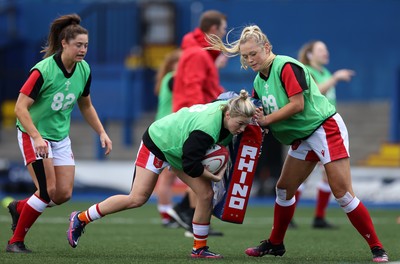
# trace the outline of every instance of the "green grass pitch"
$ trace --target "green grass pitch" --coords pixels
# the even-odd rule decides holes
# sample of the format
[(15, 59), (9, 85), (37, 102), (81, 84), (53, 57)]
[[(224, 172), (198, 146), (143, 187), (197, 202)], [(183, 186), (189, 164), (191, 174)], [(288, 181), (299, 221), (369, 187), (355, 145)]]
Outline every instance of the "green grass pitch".
[[(11, 220), (6, 208), (0, 207), (0, 237), (3, 246), (0, 250), (0, 264), (13, 263), (41, 264), (50, 263), (89, 264), (130, 263), (197, 263), (205, 261), (210, 261), (214, 263), (263, 263), (372, 263), (371, 253), (366, 243), (351, 225), (346, 216), (337, 206), (331, 206), (328, 210), (328, 219), (340, 227), (336, 230), (315, 230), (311, 228), (313, 208), (305, 206), (299, 206), (296, 211), (295, 219), (300, 228), (288, 230), (285, 241), (286, 253), (283, 257), (265, 256), (261, 258), (256, 258), (245, 256), (244, 251), (247, 247), (256, 245), (262, 240), (267, 238), (271, 229), (273, 210), (272, 205), (262, 206), (253, 206), (249, 204), (244, 223), (240, 225), (223, 222), (216, 218), (211, 219), (213, 228), (223, 231), (225, 235), (221, 237), (209, 237), (208, 242), (210, 249), (223, 255), (225, 259), (217, 260), (190, 260), (190, 252), (193, 242), (191, 238), (184, 237), (184, 229), (167, 229), (162, 227), (155, 203), (149, 203), (140, 208), (129, 210), (108, 216), (87, 226), (77, 248), (72, 249), (66, 239), (66, 231), (68, 227), (68, 216), (71, 211), (85, 209), (93, 203), (72, 201), (61, 206), (47, 209), (35, 224), (27, 236), (25, 242), (28, 248), (35, 251), (31, 254), (12, 254), (4, 252), (6, 244), (11, 235), (10, 225)], [(400, 225), (396, 224), (396, 219), (399, 214), (397, 210), (389, 209), (374, 209), (369, 210), (373, 219), (378, 234), (393, 264), (400, 260)]]

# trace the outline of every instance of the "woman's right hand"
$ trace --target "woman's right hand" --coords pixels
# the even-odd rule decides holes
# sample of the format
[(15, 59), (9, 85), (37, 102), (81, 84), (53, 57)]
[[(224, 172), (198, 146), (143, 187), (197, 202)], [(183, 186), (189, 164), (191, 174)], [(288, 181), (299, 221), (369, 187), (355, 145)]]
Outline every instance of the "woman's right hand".
[(258, 107), (255, 112), (254, 117), (253, 117), (257, 123), (261, 126), (265, 126), (264, 121), (265, 117), (264, 114), (263, 109), (262, 107)]
[(215, 176), (214, 180), (213, 178), (212, 181), (217, 182), (221, 181), (224, 176), (225, 172), (227, 168), (227, 162), (216, 175), (215, 173), (216, 178)]
[(36, 136), (38, 137), (33, 138), (34, 142), (34, 147), (36, 155), (36, 156), (44, 158), (47, 158), (48, 156), (48, 145), (46, 141), (40, 136)]

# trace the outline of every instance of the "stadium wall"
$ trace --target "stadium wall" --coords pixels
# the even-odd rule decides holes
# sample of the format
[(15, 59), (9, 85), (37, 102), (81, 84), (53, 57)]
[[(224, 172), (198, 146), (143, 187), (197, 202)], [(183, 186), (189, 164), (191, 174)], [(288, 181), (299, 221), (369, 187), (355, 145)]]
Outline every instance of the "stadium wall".
[[(228, 27), (240, 30), (243, 26), (254, 23), (259, 25), (268, 35), (277, 54), (285, 54), (296, 57), (298, 50), (303, 43), (312, 39), (321, 39), (328, 44), (331, 54), (331, 61), (329, 68), (333, 70), (345, 67), (354, 69), (358, 74), (350, 84), (338, 84), (344, 88), (338, 90), (338, 99), (343, 101), (366, 100), (385, 100), (390, 98), (397, 81), (397, 73), (400, 67), (400, 34), (400, 21), (397, 13), (400, 8), (400, 1), (390, 0), (338, 0), (334, 1), (316, 0), (229, 0), (216, 0), (190, 1), (176, 0), (171, 2), (175, 5), (176, 19), (176, 45), (178, 45), (183, 35), (195, 26), (201, 12), (207, 9), (218, 9), (228, 15)], [(40, 57), (38, 53), (46, 38), (50, 22), (58, 15), (75, 12), (82, 15), (84, 20), (83, 24), (89, 28), (91, 34), (88, 61), (92, 63), (116, 64), (124, 68), (124, 60), (135, 46), (140, 46), (142, 30), (139, 18), (140, 4), (147, 1), (73, 1), (52, 1), (37, 0), (33, 1), (5, 1), (2, 5), (15, 5), (16, 26), (17, 31), (6, 35), (9, 40), (0, 42), (8, 44), (8, 52), (10, 44), (17, 40), (25, 44), (20, 50), (27, 51), (16, 57), (19, 62), (13, 62), (25, 71)], [(251, 73), (244, 74), (245, 78), (238, 77), (239, 63), (232, 62), (222, 72), (222, 81), (229, 89), (238, 90), (243, 87), (251, 87)], [(97, 37), (101, 31), (109, 31), (106, 44), (98, 43), (105, 39)], [(0, 20), (6, 25), (7, 13), (0, 13)], [(118, 19), (125, 21), (123, 26), (117, 23)], [(118, 45), (111, 39), (123, 41)], [(236, 30), (231, 36), (237, 35)], [(7, 28), (0, 28), (7, 32)], [(104, 61), (99, 61), (101, 56)]]

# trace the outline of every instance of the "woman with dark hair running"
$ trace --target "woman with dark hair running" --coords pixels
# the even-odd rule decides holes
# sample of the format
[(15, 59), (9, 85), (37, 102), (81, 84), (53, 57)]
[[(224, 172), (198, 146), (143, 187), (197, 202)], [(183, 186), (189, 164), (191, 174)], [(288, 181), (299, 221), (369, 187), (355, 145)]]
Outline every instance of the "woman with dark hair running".
[(19, 146), (26, 166), (37, 189), (33, 195), (23, 200), (11, 202), (8, 206), (12, 219), (12, 228), (13, 234), (8, 243), (5, 251), (15, 253), (30, 253), (32, 250), (27, 249), (24, 242), (27, 232), (46, 208), (64, 203), (70, 199), (74, 185), (75, 163), (69, 136), (71, 113), (76, 102), (84, 118), (95, 131), (99, 134), (101, 143), (106, 155), (112, 151), (112, 143), (104, 129), (92, 104), (90, 94), (91, 74), (89, 64), (84, 60), (88, 47), (88, 31), (80, 25), (81, 18), (75, 14), (70, 14), (59, 17), (52, 22), (47, 45), (44, 49), (44, 59), (38, 63), (31, 69), (29, 77), (21, 89), (15, 107), (15, 111), (17, 118), (17, 129)]

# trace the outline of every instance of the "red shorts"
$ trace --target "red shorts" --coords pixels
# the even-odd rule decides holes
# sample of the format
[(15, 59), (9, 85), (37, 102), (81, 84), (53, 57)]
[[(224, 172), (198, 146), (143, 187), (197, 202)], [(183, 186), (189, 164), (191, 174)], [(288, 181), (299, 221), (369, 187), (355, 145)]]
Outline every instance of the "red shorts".
[(158, 158), (151, 152), (148, 149), (145, 145), (141, 142), (135, 163), (135, 165), (149, 170), (157, 174), (160, 174), (165, 167), (170, 166), (170, 164), (169, 163)]
[(287, 154), (298, 159), (310, 161), (320, 161), (324, 164), (337, 160), (350, 157), (349, 152), (349, 142), (347, 129), (344, 122), (339, 114), (335, 114), (335, 115), (326, 120), (311, 136), (304, 140), (299, 141), (291, 145)]

